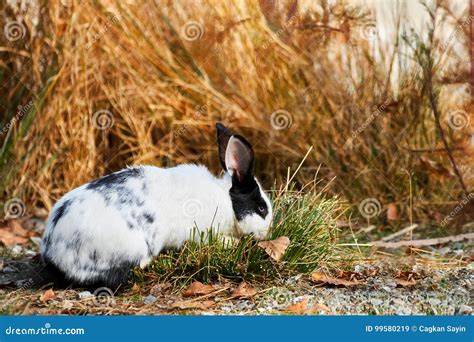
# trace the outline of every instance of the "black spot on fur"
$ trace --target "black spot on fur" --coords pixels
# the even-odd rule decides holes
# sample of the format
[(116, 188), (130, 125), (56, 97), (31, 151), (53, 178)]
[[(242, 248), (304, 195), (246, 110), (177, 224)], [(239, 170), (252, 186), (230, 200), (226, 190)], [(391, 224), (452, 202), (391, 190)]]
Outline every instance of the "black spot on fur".
[(91, 253), (90, 253), (89, 257), (90, 259), (94, 264), (98, 262), (99, 259), (97, 250), (95, 250)]
[(147, 244), (148, 256), (151, 257), (153, 256), (153, 244), (149, 241), (147, 239), (146, 244)]
[(69, 240), (65, 242), (67, 248), (73, 250), (78, 251), (80, 250), (83, 243), (83, 241), (80, 233), (78, 232), (80, 231), (75, 231), (72, 238)]
[(247, 216), (255, 213), (264, 218), (268, 215), (268, 207), (265, 201), (261, 195), (259, 187), (254, 178), (248, 178), (241, 182), (234, 182), (229, 192), (234, 210), (237, 220), (241, 221)]
[(148, 213), (143, 213), (142, 215), (147, 222), (147, 223), (152, 224), (154, 221), (154, 216), (152, 214)]
[(123, 185), (128, 179), (133, 178), (139, 178), (143, 177), (143, 169), (140, 167), (133, 167), (135, 168), (130, 168), (113, 173), (102, 177), (95, 180), (91, 182), (87, 185), (87, 189), (96, 190), (103, 190), (107, 188), (112, 188), (116, 187), (121, 184)]
[(62, 205), (57, 208), (53, 214), (52, 220), (53, 226), (56, 226), (57, 222), (66, 214), (69, 208), (72, 203), (72, 200), (66, 200)]

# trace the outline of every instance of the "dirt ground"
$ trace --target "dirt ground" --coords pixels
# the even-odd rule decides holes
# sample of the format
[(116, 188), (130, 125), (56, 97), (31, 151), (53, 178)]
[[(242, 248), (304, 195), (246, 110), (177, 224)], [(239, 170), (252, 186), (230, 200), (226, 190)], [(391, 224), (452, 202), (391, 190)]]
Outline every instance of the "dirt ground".
[(4, 260), (0, 274), (0, 307), (3, 314), (43, 315), (64, 314), (81, 315), (85, 314), (110, 315), (130, 314), (149, 315), (172, 314), (227, 315), (317, 314), (338, 315), (473, 315), (474, 262), (472, 255), (472, 245), (453, 243), (436, 249), (425, 250), (423, 254), (399, 255), (381, 254), (352, 263), (351, 268), (334, 273), (329, 271), (325, 265), (321, 265), (321, 271), (312, 275), (297, 275), (280, 279), (269, 284), (245, 283), (247, 291), (238, 294), (239, 281), (234, 282), (226, 279), (204, 287), (186, 296), (186, 286), (151, 280), (138, 284), (130, 284), (114, 293), (110, 289), (102, 288), (89, 291), (82, 289), (51, 290), (47, 289), (30, 289), (27, 280), (17, 276), (24, 271), (28, 264), (25, 260), (33, 255), (33, 251), (22, 251), (23, 257), (16, 260)]

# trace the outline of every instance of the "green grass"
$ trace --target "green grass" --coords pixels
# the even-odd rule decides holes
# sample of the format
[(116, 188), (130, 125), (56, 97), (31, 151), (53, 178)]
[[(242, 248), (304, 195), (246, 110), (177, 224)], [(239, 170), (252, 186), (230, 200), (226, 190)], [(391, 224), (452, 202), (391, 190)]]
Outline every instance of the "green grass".
[(181, 280), (188, 281), (192, 279), (208, 282), (223, 277), (237, 279), (265, 280), (295, 273), (309, 273), (317, 267), (319, 262), (328, 257), (335, 247), (337, 234), (336, 218), (341, 212), (339, 202), (335, 199), (327, 199), (314, 192), (305, 193), (290, 191), (278, 193), (274, 201), (274, 217), (270, 240), (282, 236), (287, 236), (290, 240), (290, 244), (281, 262), (275, 262), (257, 244), (250, 236), (244, 237), (237, 243), (230, 243), (212, 232), (200, 233), (194, 241), (185, 243), (181, 250), (171, 250), (162, 254), (152, 262), (146, 271), (134, 270), (134, 281), (144, 280), (146, 274), (156, 276), (163, 280)]

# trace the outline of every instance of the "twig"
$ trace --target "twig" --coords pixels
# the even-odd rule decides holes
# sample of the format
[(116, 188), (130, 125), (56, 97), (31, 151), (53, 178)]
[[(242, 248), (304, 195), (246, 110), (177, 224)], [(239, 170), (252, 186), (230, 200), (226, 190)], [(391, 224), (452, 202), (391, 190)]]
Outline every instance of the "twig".
[(205, 295), (199, 296), (189, 300), (183, 302), (193, 302), (208, 298), (216, 295), (229, 289), (231, 287), (224, 287), (222, 288)]
[(389, 241), (395, 238), (404, 234), (412, 231), (418, 227), (418, 225), (417, 224), (413, 224), (399, 231), (385, 237), (380, 240), (383, 241)]
[(431, 69), (431, 63), (425, 70), (427, 78), (428, 84), (428, 95), (430, 104), (435, 120), (436, 125), (438, 130), (445, 149), (447, 153), (451, 163), (453, 170), (457, 177), (462, 188), (464, 193), (467, 194), (468, 192), (466, 186), (464, 182), (461, 174), (457, 166), (446, 138), (440, 122), (440, 116), (436, 102), (435, 96), (433, 90), (432, 78)]
[(403, 247), (411, 247), (409, 246), (417, 247), (437, 245), (446, 243), (451, 242), (458, 242), (460, 241), (474, 239), (474, 233), (469, 233), (453, 236), (449, 236), (440, 238), (426, 239), (406, 241), (392, 242), (376, 241), (372, 242), (372, 246), (393, 249)]
[[(443, 146), (443, 148), (411, 148), (406, 146), (400, 145), (401, 148), (408, 151), (408, 152), (417, 153), (427, 153), (442, 152), (446, 152), (446, 150)], [(459, 151), (463, 151), (466, 149), (463, 147), (451, 147), (451, 151), (455, 151), (455, 150)]]

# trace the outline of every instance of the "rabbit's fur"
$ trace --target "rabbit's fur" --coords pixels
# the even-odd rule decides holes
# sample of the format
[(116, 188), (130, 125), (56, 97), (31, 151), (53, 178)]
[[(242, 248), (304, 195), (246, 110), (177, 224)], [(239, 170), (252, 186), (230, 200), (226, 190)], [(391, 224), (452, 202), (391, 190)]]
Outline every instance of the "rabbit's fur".
[(127, 279), (131, 268), (137, 266), (144, 267), (165, 248), (178, 248), (187, 240), (191, 238), (193, 229), (205, 230), (210, 229), (229, 236), (252, 234), (258, 239), (263, 239), (267, 234), (272, 218), (271, 204), (253, 175), (254, 160), (252, 147), (243, 137), (233, 134), (221, 124), (217, 124), (219, 152), (219, 158), (225, 172), (223, 178), (216, 178), (206, 167), (186, 164), (166, 169), (150, 166), (134, 166), (105, 176), (83, 185), (67, 193), (55, 204), (47, 221), (41, 248), (42, 256), (46, 264), (65, 276), (68, 281), (78, 285), (98, 284), (114, 288)]

